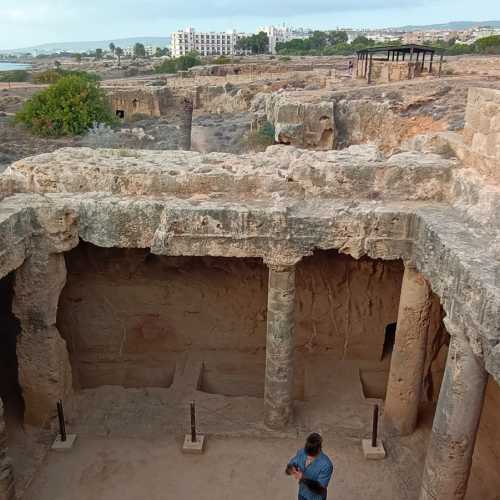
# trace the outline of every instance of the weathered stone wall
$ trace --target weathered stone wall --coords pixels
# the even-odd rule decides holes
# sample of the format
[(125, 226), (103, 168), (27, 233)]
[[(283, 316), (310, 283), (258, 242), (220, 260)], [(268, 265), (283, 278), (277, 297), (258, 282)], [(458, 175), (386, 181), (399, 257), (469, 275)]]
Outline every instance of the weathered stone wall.
[(266, 111), (267, 119), (275, 126), (275, 141), (279, 143), (288, 144), (298, 147), (319, 150), (329, 150), (334, 148), (335, 140), (334, 103), (329, 101), (309, 102), (302, 102), (297, 99), (292, 99), (278, 92), (270, 95), (266, 103)]
[[(370, 82), (379, 84), (400, 81), (409, 80), (422, 75), (422, 66), (421, 62), (411, 61), (386, 61), (372, 60), (370, 78)], [(354, 71), (353, 77), (358, 78), (363, 78), (368, 79), (368, 74), (370, 71), (370, 61), (358, 59), (356, 63), (356, 71)]]
[(493, 182), (500, 184), (500, 90), (481, 88), (470, 88), (465, 117), (464, 142), (468, 147), (465, 153), (464, 161), (473, 168), (483, 175), (487, 176)]
[(140, 114), (152, 117), (156, 117), (165, 116), (175, 118), (181, 118), (184, 112), (184, 105), (186, 100), (192, 102), (192, 97), (189, 91), (185, 90), (175, 90), (166, 86), (154, 87), (139, 87), (132, 86), (128, 87), (103, 87), (107, 92), (113, 111), (124, 110), (126, 119), (136, 114)]
[(375, 144), (386, 154), (391, 154), (401, 148), (401, 144), (406, 140), (423, 132), (428, 133), (446, 130), (447, 125), (443, 120), (436, 120), (430, 115), (404, 116), (388, 102), (383, 102), (367, 97), (352, 98), (348, 97), (336, 100), (335, 104), (336, 144), (337, 148), (341, 149), (354, 144), (364, 144), (368, 143)]
[(216, 76), (237, 75), (248, 74), (252, 75), (271, 74), (280, 74), (292, 72), (308, 72), (316, 70), (327, 72), (337, 67), (335, 63), (322, 62), (294, 63), (284, 64), (274, 61), (267, 64), (263, 63), (253, 64), (234, 64), (214, 65), (196, 66), (189, 69), (188, 74), (195, 77), (206, 76)]
[[(219, 351), (249, 353), (263, 352), (266, 340), (267, 268), (259, 259), (190, 258), (155, 256), (143, 250), (100, 249), (91, 245), (82, 244), (66, 256), (68, 267), (68, 282), (61, 296), (57, 325), (70, 348), (77, 384), (83, 387), (111, 384), (130, 386), (168, 386), (172, 379), (176, 360), (180, 353), (188, 351)], [(298, 351), (328, 353), (335, 359), (381, 359), (386, 325), (396, 320), (402, 272), (402, 263), (362, 259), (358, 261), (334, 252), (320, 252), (303, 260), (298, 266), (296, 275), (297, 297), (296, 335)]]
[(179, 126), (179, 149), (190, 150), (191, 142), (191, 127), (194, 102), (191, 90), (174, 90), (162, 85), (162, 87), (125, 87), (121, 88), (111, 87), (107, 88), (109, 100), (114, 113), (123, 112), (125, 121), (143, 115), (149, 117), (162, 117), (168, 119), (171, 123)]

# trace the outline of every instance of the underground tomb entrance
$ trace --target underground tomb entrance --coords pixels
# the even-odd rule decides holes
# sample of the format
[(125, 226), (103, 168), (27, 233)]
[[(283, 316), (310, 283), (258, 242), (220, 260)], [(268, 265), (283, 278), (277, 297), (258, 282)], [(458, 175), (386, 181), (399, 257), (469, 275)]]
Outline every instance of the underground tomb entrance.
[(19, 320), (14, 315), (12, 311), (12, 305), (14, 293), (14, 272), (12, 272), (0, 280), (0, 397), (4, 405), (5, 417), (8, 424), (13, 425), (22, 424), (24, 417), (24, 412), (25, 406), (21, 387), (19, 383), (18, 372), (18, 362), (16, 349), (17, 339), (21, 332)]
[(201, 390), (230, 395), (263, 395), (264, 377), (267, 285), (267, 268), (260, 259), (209, 257), (180, 257), (158, 256), (141, 249), (100, 248), (83, 242), (66, 256), (67, 282), (60, 299), (57, 327), (68, 344), (75, 388), (82, 389), (111, 385), (133, 388), (155, 387), (168, 388), (173, 384), (177, 368), (179, 378), (184, 365), (195, 359), (202, 360), (204, 365)]
[[(83, 242), (66, 255), (67, 283), (60, 297), (57, 325), (69, 348), (75, 389), (96, 388), (107, 384), (128, 388), (171, 387), (176, 373), (190, 359), (203, 360), (204, 367), (199, 388), (205, 392), (230, 396), (264, 396), (268, 269), (261, 259), (249, 258), (157, 256), (144, 249), (102, 248)], [(383, 350), (385, 326), (396, 319), (403, 267), (400, 261), (385, 261), (366, 258), (357, 260), (333, 251), (316, 251), (296, 266), (296, 344), (295, 397), (300, 400), (315, 396), (317, 374), (331, 374), (331, 367), (340, 360), (360, 361), (360, 367), (379, 362)]]

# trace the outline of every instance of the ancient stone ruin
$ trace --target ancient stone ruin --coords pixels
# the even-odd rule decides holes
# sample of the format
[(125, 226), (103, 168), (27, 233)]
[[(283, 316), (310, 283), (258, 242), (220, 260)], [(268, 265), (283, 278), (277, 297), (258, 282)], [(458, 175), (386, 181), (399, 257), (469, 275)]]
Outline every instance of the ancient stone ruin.
[[(382, 406), (385, 436), (396, 439), (414, 433), (422, 403), (438, 400), (420, 485), (420, 499), (464, 499), (487, 386), (492, 396), (484, 406), (482, 423), (498, 421), (500, 370), (500, 139), (500, 90), (471, 89), (464, 133), (440, 132), (385, 155), (375, 145), (360, 144), (334, 150), (339, 129), (332, 102), (294, 102), (284, 94), (271, 94), (265, 103), (267, 116), (274, 123), (280, 143), (261, 153), (239, 155), (199, 152), (66, 148), (16, 161), (0, 177), (0, 256), (2, 335), (1, 394), (8, 417), (21, 414), (23, 423), (43, 428), (53, 421), (56, 400), (66, 401), (75, 426), (87, 429), (105, 426), (101, 411), (107, 404), (128, 405), (138, 398), (149, 409), (153, 428), (158, 409), (152, 398), (174, 408), (162, 430), (179, 431), (183, 407), (195, 395), (201, 406), (218, 408), (224, 401), (227, 421), (204, 419), (208, 433), (253, 431), (271, 437), (292, 428), (342, 429), (351, 436), (364, 437), (374, 400)], [(111, 96), (115, 109), (161, 115), (165, 90), (138, 91), (116, 90)], [(14, 499), (13, 468), (7, 457), (5, 427), (0, 416), (0, 500)], [(340, 381), (318, 394), (324, 378)], [(115, 418), (127, 419), (134, 412), (117, 411)]]

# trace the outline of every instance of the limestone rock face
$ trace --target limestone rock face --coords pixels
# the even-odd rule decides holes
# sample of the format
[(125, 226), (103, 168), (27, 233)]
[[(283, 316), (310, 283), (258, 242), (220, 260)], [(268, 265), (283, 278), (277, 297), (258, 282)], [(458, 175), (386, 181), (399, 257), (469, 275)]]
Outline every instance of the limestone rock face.
[[(449, 323), (466, 332), (472, 350), (496, 380), (500, 380), (500, 276), (498, 262), (498, 188), (483, 171), (468, 161), (470, 148), (458, 135), (449, 143), (459, 160), (421, 151), (408, 151), (385, 157), (375, 146), (359, 145), (340, 150), (314, 151), (281, 145), (273, 146), (262, 153), (240, 156), (218, 153), (204, 154), (181, 151), (124, 151), (69, 148), (19, 161), (4, 171), (0, 184), (8, 189), (0, 205), (0, 269), (3, 274), (17, 268), (20, 281), (16, 310), (25, 335), (40, 343), (26, 357), (20, 356), (23, 362), (41, 353), (33, 370), (21, 368), (21, 372), (40, 379), (39, 386), (50, 399), (65, 391), (66, 379), (60, 339), (54, 329), (54, 297), (62, 287), (64, 270), (57, 265), (59, 254), (76, 246), (79, 238), (98, 247), (145, 248), (153, 255), (260, 258), (270, 265), (291, 266), (318, 250), (334, 250), (358, 258), (402, 259), (410, 263), (423, 275), (440, 301)], [(296, 116), (306, 117), (307, 107), (283, 100), (283, 106), (270, 107), (277, 117), (284, 116), (293, 126), (300, 125)], [(30, 288), (30, 282), (40, 288), (47, 284), (49, 295)], [(43, 366), (39, 359), (52, 354), (53, 363)], [(37, 303), (44, 305), (46, 313), (39, 312)], [(33, 398), (34, 404), (46, 404)]]
[(468, 160), (476, 170), (487, 176), (497, 184), (500, 184), (500, 172), (498, 167), (500, 160), (500, 91), (494, 89), (472, 88), (469, 91), (469, 95), (465, 118), (464, 141), (469, 147)]
[(442, 200), (448, 198), (449, 181), (454, 162), (432, 154), (423, 155), (412, 152), (404, 152), (385, 160), (374, 146), (356, 146), (340, 151), (315, 152), (282, 146), (272, 146), (262, 153), (238, 156), (222, 153), (203, 154), (174, 151), (135, 151), (128, 154), (115, 150), (95, 150), (87, 148), (66, 148), (53, 153), (18, 161), (6, 170), (5, 176), (17, 181), (23, 191), (43, 193), (60, 192), (88, 192), (97, 191), (125, 195), (160, 195), (167, 194), (185, 197), (222, 193), (250, 198), (273, 198), (287, 195), (304, 199), (339, 197), (354, 197), (362, 199)]
[(334, 106), (332, 102), (322, 101), (315, 103), (301, 102), (297, 99), (293, 100), (279, 92), (270, 95), (267, 100), (266, 109), (267, 119), (275, 126), (275, 140), (279, 143), (290, 144), (294, 146), (319, 150), (328, 150), (333, 149), (335, 142)]

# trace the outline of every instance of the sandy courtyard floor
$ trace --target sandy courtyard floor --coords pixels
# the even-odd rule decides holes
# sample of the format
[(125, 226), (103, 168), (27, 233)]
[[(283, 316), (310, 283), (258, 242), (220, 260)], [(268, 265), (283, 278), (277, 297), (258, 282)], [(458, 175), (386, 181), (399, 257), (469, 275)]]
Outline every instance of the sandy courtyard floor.
[[(120, 438), (95, 438), (80, 436), (75, 449), (65, 454), (51, 452), (25, 496), (26, 500), (142, 500), (179, 499), (216, 500), (234, 499), (245, 500), (264, 499), (287, 500), (296, 498), (296, 482), (283, 473), (286, 462), (302, 444), (302, 440), (284, 439), (224, 438), (210, 438), (205, 454), (201, 456), (183, 455), (180, 450), (180, 441), (170, 438), (156, 441)], [(416, 478), (408, 478), (398, 467), (403, 464), (408, 469), (411, 453), (398, 454), (398, 465), (390, 458), (385, 461), (369, 462), (364, 460), (357, 440), (328, 441), (326, 450), (334, 460), (337, 469), (329, 491), (329, 500), (392, 499), (404, 500), (415, 497), (409, 494)]]

